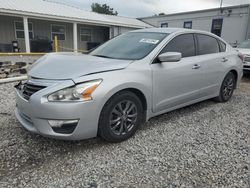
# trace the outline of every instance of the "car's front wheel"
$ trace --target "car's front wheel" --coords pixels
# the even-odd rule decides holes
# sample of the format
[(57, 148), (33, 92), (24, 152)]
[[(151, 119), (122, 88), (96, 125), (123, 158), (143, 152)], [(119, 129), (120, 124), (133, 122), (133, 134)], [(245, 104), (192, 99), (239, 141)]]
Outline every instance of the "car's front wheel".
[(218, 97), (215, 99), (219, 102), (226, 102), (230, 100), (233, 94), (236, 87), (236, 79), (235, 75), (231, 72), (229, 72), (224, 79), (222, 84), (221, 86), (220, 93)]
[(142, 122), (143, 118), (143, 109), (142, 104), (139, 98), (133, 93), (129, 91), (123, 91), (116, 94), (112, 97), (109, 100), (105, 105), (102, 110), (99, 120), (98, 134), (104, 139), (109, 142), (120, 142), (125, 140), (129, 138), (134, 135), (136, 131), (139, 127)]

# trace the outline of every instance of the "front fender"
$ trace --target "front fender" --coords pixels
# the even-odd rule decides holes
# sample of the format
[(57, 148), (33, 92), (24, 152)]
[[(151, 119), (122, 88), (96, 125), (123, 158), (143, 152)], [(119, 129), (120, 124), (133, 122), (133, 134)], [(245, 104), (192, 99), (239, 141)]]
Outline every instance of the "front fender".
[(127, 69), (109, 72), (102, 73), (93, 75), (85, 76), (76, 80), (73, 82), (78, 83), (83, 82), (89, 80), (102, 79), (103, 81), (102, 82), (92, 94), (93, 100), (97, 100), (98, 102), (94, 104), (98, 104), (99, 105), (95, 107), (98, 109), (98, 118), (100, 115), (101, 111), (108, 100), (114, 95), (118, 92), (127, 89), (136, 89), (140, 91), (145, 97), (147, 104), (147, 110), (150, 111), (152, 107), (152, 80), (151, 69), (149, 68), (147, 69), (140, 70), (136, 69)]

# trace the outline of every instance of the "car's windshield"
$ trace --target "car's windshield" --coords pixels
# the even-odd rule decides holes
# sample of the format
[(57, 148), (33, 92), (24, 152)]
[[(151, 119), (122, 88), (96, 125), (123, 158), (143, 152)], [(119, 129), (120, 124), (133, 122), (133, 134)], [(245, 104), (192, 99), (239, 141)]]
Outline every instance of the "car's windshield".
[(250, 49), (250, 40), (246, 41), (245, 41), (241, 43), (238, 47), (239, 48), (245, 48)]
[(131, 32), (119, 36), (107, 42), (96, 49), (89, 54), (91, 55), (101, 57), (117, 59), (134, 60), (136, 60), (144, 58), (169, 34), (165, 33), (159, 33), (139, 32)]

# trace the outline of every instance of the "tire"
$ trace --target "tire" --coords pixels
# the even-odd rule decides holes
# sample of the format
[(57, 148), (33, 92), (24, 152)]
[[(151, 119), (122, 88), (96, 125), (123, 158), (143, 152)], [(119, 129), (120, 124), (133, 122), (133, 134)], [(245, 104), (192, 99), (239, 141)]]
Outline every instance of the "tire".
[(109, 142), (116, 143), (124, 141), (133, 136), (138, 129), (141, 124), (143, 120), (143, 108), (142, 104), (140, 100), (134, 93), (127, 91), (122, 91), (112, 96), (104, 106), (101, 113), (99, 120), (98, 131), (98, 135), (105, 140)]
[(224, 79), (222, 83), (219, 96), (216, 99), (215, 97), (216, 101), (221, 102), (225, 102), (229, 101), (232, 97), (235, 89), (236, 87), (236, 80), (235, 75), (231, 72), (229, 72)]

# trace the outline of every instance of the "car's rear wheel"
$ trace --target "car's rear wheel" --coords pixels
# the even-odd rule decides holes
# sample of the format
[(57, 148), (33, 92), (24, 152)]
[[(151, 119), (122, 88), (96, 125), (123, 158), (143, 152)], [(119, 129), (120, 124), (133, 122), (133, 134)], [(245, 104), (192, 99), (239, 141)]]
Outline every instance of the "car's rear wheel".
[(224, 79), (222, 85), (221, 84), (220, 95), (215, 99), (219, 102), (226, 102), (230, 100), (233, 94), (236, 87), (236, 80), (235, 75), (231, 72), (229, 72)]
[(109, 100), (104, 106), (100, 116), (99, 121), (98, 134), (104, 139), (109, 142), (120, 142), (125, 140), (129, 138), (134, 135), (137, 130), (142, 122), (143, 118), (143, 109), (142, 104), (140, 100), (134, 93), (127, 91), (123, 91), (116, 94), (112, 97)]

